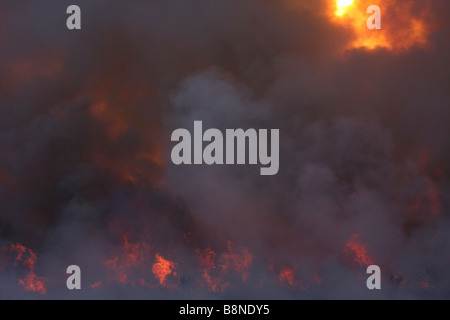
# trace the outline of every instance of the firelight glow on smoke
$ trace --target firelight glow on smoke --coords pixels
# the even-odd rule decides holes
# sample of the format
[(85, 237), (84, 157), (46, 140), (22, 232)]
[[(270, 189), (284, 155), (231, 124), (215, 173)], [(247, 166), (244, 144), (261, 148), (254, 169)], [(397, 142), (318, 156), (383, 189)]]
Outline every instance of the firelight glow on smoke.
[(418, 10), (410, 3), (402, 2), (398, 2), (391, 0), (380, 0), (375, 4), (380, 7), (381, 13), (381, 30), (369, 30), (366, 26), (366, 21), (371, 16), (367, 12), (367, 8), (375, 3), (368, 0), (330, 0), (330, 16), (332, 21), (336, 24), (349, 29), (353, 34), (352, 38), (346, 49), (354, 49), (363, 48), (369, 50), (380, 48), (398, 52), (407, 50), (414, 46), (424, 46), (427, 42), (427, 36), (430, 31), (425, 22), (427, 11), (423, 10), (419, 15), (414, 11)]

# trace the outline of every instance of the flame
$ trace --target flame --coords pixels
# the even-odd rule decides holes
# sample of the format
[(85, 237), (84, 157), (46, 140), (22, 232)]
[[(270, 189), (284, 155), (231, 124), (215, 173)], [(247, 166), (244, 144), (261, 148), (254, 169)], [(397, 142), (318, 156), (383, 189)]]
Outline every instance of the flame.
[(161, 256), (162, 255), (156, 254), (156, 262), (153, 264), (152, 271), (156, 278), (159, 280), (160, 284), (164, 286), (167, 278), (170, 274), (176, 275), (175, 269), (176, 265), (177, 264), (173, 262), (165, 259)]
[(27, 274), (22, 278), (17, 281), (26, 291), (37, 292), (43, 295), (47, 293), (46, 286), (47, 278), (36, 275), (34, 271), (37, 258), (36, 254), (33, 251), (18, 243), (15, 243), (8, 246), (3, 246), (0, 251), (2, 256), (6, 256), (5, 260), (9, 260), (7, 256), (15, 255), (13, 262), (14, 266), (22, 265), (28, 270)]
[(359, 235), (354, 233), (350, 240), (347, 241), (344, 249), (344, 253), (349, 254), (347, 255), (353, 256), (353, 261), (361, 266), (368, 266), (373, 264), (372, 260), (368, 254), (366, 246), (359, 240)]
[(141, 277), (130, 279), (128, 274), (140, 275), (144, 273), (144, 266), (149, 262), (150, 258), (151, 247), (147, 245), (145, 241), (142, 243), (132, 243), (128, 240), (129, 236), (130, 235), (126, 234), (122, 237), (123, 241), (123, 245), (121, 249), (122, 252), (120, 256), (116, 256), (110, 259), (105, 259), (104, 263), (109, 269), (113, 271), (114, 276), (113, 278), (123, 285), (130, 283), (133, 285), (138, 284), (147, 283)]
[(367, 8), (375, 3), (368, 0), (328, 0), (331, 2), (329, 15), (332, 22), (343, 27), (349, 28), (352, 33), (352, 37), (345, 49), (353, 49), (364, 48), (368, 50), (373, 50), (378, 48), (382, 48), (394, 51), (404, 51), (414, 46), (426, 46), (430, 27), (426, 23), (428, 11), (427, 3), (422, 2), (418, 5), (411, 2), (391, 0), (381, 0), (376, 3), (381, 8), (381, 30), (369, 30), (366, 25), (366, 21), (371, 16), (367, 12)]
[(231, 242), (228, 242), (228, 253), (225, 253), (222, 255), (222, 259), (225, 260), (221, 266), (223, 270), (227, 270), (228, 268), (232, 268), (241, 274), (243, 282), (248, 279), (248, 270), (252, 261), (252, 255), (248, 251), (247, 247), (242, 248), (240, 254), (235, 254), (233, 251)]
[(294, 280), (294, 276), (295, 274), (293, 269), (288, 268), (284, 268), (280, 271), (279, 278), (280, 282), (287, 282), (290, 286), (294, 286), (295, 285)]
[(210, 246), (203, 250), (198, 248), (196, 252), (198, 256), (199, 262), (202, 268), (202, 277), (210, 291), (214, 292), (223, 291), (232, 284), (225, 280), (230, 271), (234, 271), (240, 274), (243, 282), (247, 281), (249, 274), (249, 269), (252, 262), (253, 258), (246, 247), (240, 248), (237, 253), (233, 248), (233, 244), (229, 241), (227, 244), (227, 252), (222, 253), (218, 259), (218, 264), (220, 268), (216, 268), (216, 253)]
[(141, 243), (134, 243), (129, 240), (130, 235), (126, 234), (122, 236), (123, 244), (121, 248), (121, 254), (104, 260), (104, 264), (113, 274), (112, 280), (116, 281), (123, 285), (127, 285), (154, 286), (147, 278), (151, 275), (148, 266), (152, 265), (151, 271), (158, 281), (159, 284), (165, 286), (168, 276), (171, 275), (176, 276), (175, 268), (177, 264), (164, 258), (161, 254), (157, 253), (153, 257), (152, 252), (152, 248), (144, 241)]
[(308, 280), (302, 279), (301, 280), (296, 271), (297, 266), (293, 268), (284, 266), (285, 267), (277, 268), (272, 264), (267, 267), (275, 276), (276, 274), (277, 279), (280, 283), (285, 284), (294, 289), (298, 289), (302, 291), (310, 290), (313, 285), (322, 285), (323, 279), (316, 273), (312, 274), (311, 279)]
[(206, 272), (205, 271), (202, 275), (204, 280), (206, 281), (207, 285), (212, 292), (217, 292), (221, 291), (223, 292), (226, 288), (230, 286), (230, 283), (226, 282), (223, 282), (223, 279), (219, 277), (214, 279)]

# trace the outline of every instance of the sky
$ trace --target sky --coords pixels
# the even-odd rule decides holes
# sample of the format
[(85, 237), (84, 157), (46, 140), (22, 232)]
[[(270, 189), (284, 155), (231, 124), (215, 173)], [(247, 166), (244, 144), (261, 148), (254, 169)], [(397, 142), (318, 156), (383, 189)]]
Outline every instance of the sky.
[[(337, 0), (282, 0), (110, 1), (2, 0), (0, 6), (0, 299), (100, 299), (361, 299), (418, 299), (450, 297), (450, 175), (450, 128), (450, 42), (449, 2), (440, 0), (355, 0), (348, 6)], [(178, 128), (192, 129), (196, 119), (206, 128), (280, 129), (280, 171), (274, 176), (260, 176), (258, 165), (174, 165), (171, 160), (171, 133)], [(82, 290), (66, 289), (66, 267), (76, 264), (82, 269)], [(366, 289), (366, 267), (373, 264), (381, 267), (382, 290)], [(381, 8), (381, 31), (366, 28), (367, 6), (374, 4)], [(81, 8), (81, 30), (68, 30), (66, 8), (74, 3)]]

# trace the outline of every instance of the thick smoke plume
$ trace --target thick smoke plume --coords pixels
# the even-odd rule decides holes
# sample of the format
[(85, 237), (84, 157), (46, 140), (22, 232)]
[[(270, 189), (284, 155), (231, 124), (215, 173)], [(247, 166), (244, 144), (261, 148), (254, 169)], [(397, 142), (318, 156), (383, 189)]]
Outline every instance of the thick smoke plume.
[[(3, 0), (0, 9), (0, 298), (286, 298), (450, 298), (450, 176), (450, 136), (449, 1), (378, 0), (384, 14), (382, 37), (359, 32), (357, 11), (337, 18), (335, 0), (105, 1)], [(170, 162), (171, 132), (177, 128), (192, 128), (194, 120), (201, 120), (206, 128), (280, 128), (280, 172), (274, 176), (261, 176), (255, 166), (175, 166)], [(366, 266), (377, 263), (382, 269), (382, 291), (373, 292), (366, 289)], [(71, 31), (66, 29), (66, 8), (73, 3), (82, 8), (82, 31)], [(73, 264), (82, 267), (82, 291), (66, 290), (66, 267)], [(366, 3), (355, 0), (355, 11)]]

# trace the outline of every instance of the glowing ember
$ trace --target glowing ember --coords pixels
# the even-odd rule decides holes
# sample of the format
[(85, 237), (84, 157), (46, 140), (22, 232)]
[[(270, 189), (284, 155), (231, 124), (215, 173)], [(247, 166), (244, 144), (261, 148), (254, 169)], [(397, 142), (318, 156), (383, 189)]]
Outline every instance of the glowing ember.
[(209, 247), (203, 250), (199, 249), (196, 250), (200, 264), (203, 269), (202, 273), (202, 277), (205, 281), (209, 289), (214, 292), (222, 291), (226, 288), (230, 286), (230, 283), (225, 280), (230, 271), (236, 271), (241, 275), (242, 281), (246, 282), (249, 276), (248, 270), (252, 262), (253, 256), (251, 255), (246, 247), (240, 248), (237, 253), (233, 248), (232, 242), (228, 242), (227, 248), (228, 252), (222, 253), (218, 259), (218, 264), (221, 268), (216, 268), (216, 253)]
[[(0, 56), (0, 97), (3, 114), (0, 129), (0, 298), (89, 298), (268, 298), (446, 298), (450, 289), (450, 260), (445, 253), (450, 244), (449, 126), (448, 41), (450, 1), (389, 0), (251, 1), (244, 6), (238, 1), (218, 0), (156, 5), (151, 1), (116, 2), (96, 18), (97, 8), (83, 1), (83, 31), (65, 31), (67, 15), (62, 5), (34, 10), (36, 1), (0, 2), (0, 36), (3, 50)], [(266, 179), (240, 163), (271, 162), (273, 152), (281, 157), (278, 176)], [(383, 289), (379, 292), (366, 290), (366, 265), (380, 265)], [(72, 264), (80, 265), (82, 290), (66, 288), (67, 269)], [(272, 149), (258, 134), (275, 129), (281, 132), (279, 147)], [(170, 158), (175, 145), (183, 146), (183, 158), (193, 166), (176, 165)], [(235, 145), (220, 142), (226, 128), (236, 133)], [(205, 130), (190, 130), (193, 121), (202, 121)], [(176, 127), (188, 135), (176, 144)], [(378, 16), (371, 30), (369, 17)], [(381, 30), (377, 11), (381, 8)], [(313, 288), (308, 294), (298, 291)]]
[(238, 272), (241, 273), (243, 281), (246, 281), (248, 277), (248, 270), (250, 265), (252, 261), (252, 256), (245, 247), (242, 249), (240, 254), (234, 254), (231, 241), (228, 244), (228, 253), (224, 253), (221, 258), (226, 261), (220, 266), (225, 270), (231, 267)]

